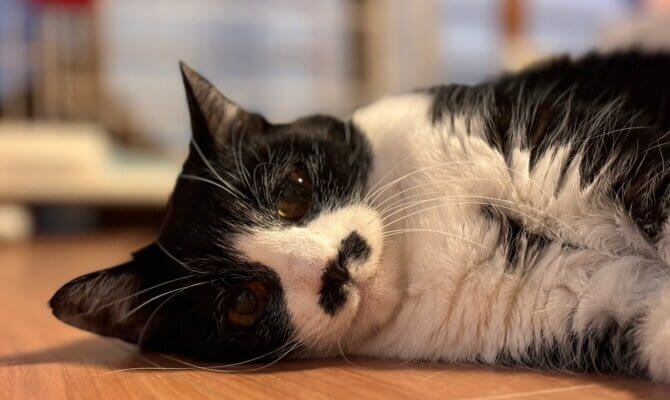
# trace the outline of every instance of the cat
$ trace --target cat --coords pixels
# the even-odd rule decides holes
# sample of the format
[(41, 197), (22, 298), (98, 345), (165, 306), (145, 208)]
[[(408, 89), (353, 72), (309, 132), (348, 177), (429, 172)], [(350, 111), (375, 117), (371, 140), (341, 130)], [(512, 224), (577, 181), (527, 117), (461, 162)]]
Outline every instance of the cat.
[(159, 237), (122, 265), (78, 277), (58, 290), (49, 303), (56, 317), (76, 327), (138, 344), (145, 349), (184, 355), (195, 359), (240, 362), (298, 357), (328, 357), (347, 354), (389, 359), (470, 362), (562, 370), (625, 374), (670, 383), (670, 164), (670, 55), (628, 51), (609, 54), (591, 53), (576, 59), (564, 56), (474, 86), (448, 85), (386, 97), (354, 110), (345, 120), (319, 114), (276, 125), (228, 100), (209, 82), (182, 62), (181, 69), (192, 126), (190, 151), (171, 196)]

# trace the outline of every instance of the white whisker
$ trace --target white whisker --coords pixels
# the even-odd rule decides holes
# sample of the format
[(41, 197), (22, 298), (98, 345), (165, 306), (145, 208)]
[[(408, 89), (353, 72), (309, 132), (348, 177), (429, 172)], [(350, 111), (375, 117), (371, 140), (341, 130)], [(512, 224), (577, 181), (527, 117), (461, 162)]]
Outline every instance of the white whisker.
[[(452, 183), (461, 182), (483, 182), (487, 181), (504, 182), (510, 185), (511, 183), (503, 179), (499, 178), (461, 178), (457, 179), (453, 179), (433, 181), (413, 186), (396, 193), (383, 200), (383, 201), (374, 206), (384, 212), (388, 210), (381, 207), (390, 200), (403, 194), (409, 191), (424, 187), (429, 186), (440, 184)], [(391, 207), (396, 204), (403, 201), (403, 199), (406, 199), (426, 194), (442, 194), (445, 192), (443, 191), (435, 193), (420, 193), (406, 197), (404, 197), (388, 206), (386, 207)]]
[(145, 333), (151, 321), (161, 308), (173, 298), (179, 294), (179, 292), (175, 292), (170, 296), (159, 304), (150, 315), (143, 326), (138, 337), (138, 344), (142, 344), (144, 340)]
[[(185, 361), (172, 356), (166, 355), (160, 355), (163, 357), (190, 367), (198, 370), (202, 370), (212, 372), (222, 373), (247, 372), (251, 372), (260, 370), (265, 369), (275, 364), (280, 361), (287, 356), (294, 350), (298, 347), (300, 343), (296, 341), (291, 348), (286, 351), (277, 358), (266, 364), (262, 366), (254, 368), (238, 370), (232, 369), (222, 369), (215, 367), (206, 367)], [(230, 364), (229, 366), (234, 364)]]
[(198, 275), (192, 274), (193, 275), (188, 275), (177, 278), (163, 282), (147, 288), (141, 290), (133, 294), (117, 299), (113, 301), (97, 307), (91, 310), (85, 311), (77, 315), (84, 315), (94, 313), (102, 309), (106, 308), (137, 296), (144, 293), (171, 283), (186, 279), (194, 277)]
[(418, 228), (414, 229), (410, 228), (401, 229), (388, 231), (383, 234), (383, 237), (388, 237), (404, 233), (419, 232), (434, 233), (439, 234), (443, 234), (447, 236), (462, 240), (479, 247), (483, 248), (483, 245), (472, 240), (466, 238), (462, 236), (448, 232), (439, 230)]
[[(444, 196), (411, 202), (404, 207), (397, 210), (383, 217), (383, 221), (387, 221), (392, 216), (414, 206), (434, 201), (441, 200), (459, 199), (463, 198), (467, 199), (472, 198), (491, 201), (493, 203), (467, 201), (463, 202), (453, 202), (435, 206), (424, 210), (429, 210), (441, 207), (442, 206), (458, 204), (475, 204), (490, 205), (516, 212), (537, 222), (550, 231), (555, 233), (557, 237), (560, 237), (553, 229), (530, 215), (514, 208), (500, 205), (494, 203), (501, 202), (516, 206), (523, 207), (529, 210), (535, 211), (560, 223), (573, 233), (576, 234), (578, 233), (569, 225), (564, 221), (545, 211), (526, 204), (513, 201), (485, 196), (471, 195), (457, 195), (453, 196)], [(399, 220), (384, 225), (385, 228)], [(415, 213), (412, 213), (407, 216), (415, 215)]]
[(213, 167), (209, 161), (208, 161), (197, 142), (196, 142), (195, 138), (191, 137), (191, 142), (194, 147), (200, 158), (205, 164), (212, 173), (219, 179), (221, 183), (228, 186), (230, 190), (235, 192), (241, 196), (242, 194), (225, 180), (221, 176)]
[(215, 186), (236, 197), (238, 196), (237, 194), (232, 192), (231, 190), (216, 182), (207, 178), (202, 177), (195, 175), (182, 173), (178, 177), (178, 178), (204, 182), (212, 185)]
[[(378, 189), (375, 193), (371, 193), (364, 199), (367, 203), (372, 204), (386, 191), (396, 184), (418, 173), (422, 173), (435, 168), (451, 165), (468, 164), (477, 164), (473, 161), (465, 160), (461, 160), (457, 161), (452, 161), (439, 163), (421, 168), (410, 172), (386, 184)], [(538, 189), (547, 199), (551, 199), (551, 196), (545, 192), (541, 185), (536, 182), (528, 175), (523, 175), (518, 171), (506, 166), (498, 166), (495, 168), (500, 168), (521, 176), (525, 180), (526, 180), (538, 188)]]
[(123, 316), (119, 318), (117, 322), (125, 319), (136, 312), (142, 308), (146, 305), (158, 299), (166, 296), (170, 294), (206, 284), (212, 283), (212, 280), (204, 282), (200, 282), (168, 291), (154, 297), (144, 302), (131, 310)]
[[(468, 204), (489, 205), (489, 203), (478, 201), (456, 201), (458, 202), (453, 202), (441, 204), (425, 208), (398, 218), (395, 220), (384, 225), (383, 228), (384, 229), (396, 223), (414, 215), (420, 214), (420, 213), (436, 209), (443, 207), (448, 206), (459, 204)], [(534, 221), (539, 224), (546, 229), (551, 233), (555, 235), (556, 239), (562, 240), (561, 236), (554, 230), (536, 218), (529, 215), (513, 208), (500, 205), (496, 205), (496, 207), (505, 209), (516, 212)]]
[(193, 272), (197, 274), (202, 274), (206, 272), (202, 271), (193, 268), (189, 266), (184, 262), (180, 260), (173, 255), (157, 240), (155, 242), (157, 246), (158, 247), (170, 258), (184, 268), (189, 271)]
[(375, 191), (378, 187), (380, 185), (395, 171), (410, 157), (410, 155), (406, 155), (406, 156), (385, 174), (368, 190), (369, 194), (361, 200), (365, 203), (369, 201), (369, 196), (373, 195)]

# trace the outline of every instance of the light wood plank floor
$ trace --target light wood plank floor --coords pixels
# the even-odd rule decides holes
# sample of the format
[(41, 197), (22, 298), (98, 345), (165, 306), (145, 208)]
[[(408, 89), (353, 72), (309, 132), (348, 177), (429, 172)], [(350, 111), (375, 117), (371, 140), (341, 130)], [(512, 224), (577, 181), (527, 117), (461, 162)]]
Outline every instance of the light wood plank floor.
[(521, 370), (439, 364), (406, 364), (368, 360), (287, 361), (255, 372), (219, 373), (200, 370), (115, 371), (126, 368), (157, 365), (175, 367), (179, 364), (160, 355), (139, 353), (134, 347), (115, 340), (102, 338), (64, 325), (52, 317), (46, 303), (52, 293), (64, 282), (80, 274), (124, 261), (132, 250), (147, 242), (149, 238), (146, 234), (126, 232), (86, 238), (44, 239), (24, 244), (0, 245), (0, 399), (147, 399), (184, 398), (203, 399), (226, 398), (301, 398), (305, 399), (340, 398), (491, 399), (670, 399), (670, 387), (622, 378), (544, 373)]

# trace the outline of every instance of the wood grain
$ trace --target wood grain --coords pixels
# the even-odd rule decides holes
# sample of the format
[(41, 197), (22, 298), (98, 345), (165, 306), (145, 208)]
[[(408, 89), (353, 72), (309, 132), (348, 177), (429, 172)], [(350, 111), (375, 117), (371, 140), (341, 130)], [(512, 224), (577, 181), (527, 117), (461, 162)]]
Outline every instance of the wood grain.
[(193, 368), (185, 370), (148, 370), (118, 371), (126, 368), (158, 366), (176, 368), (184, 365), (160, 355), (140, 353), (134, 347), (113, 339), (106, 339), (66, 326), (52, 317), (46, 303), (52, 293), (64, 282), (80, 274), (123, 262), (132, 250), (149, 241), (149, 235), (135, 232), (122, 232), (88, 238), (42, 239), (31, 243), (0, 245), (0, 399), (154, 399), (177, 398), (202, 399), (228, 398), (243, 399), (287, 398), (308, 399), (344, 398), (488, 399), (663, 399), (670, 399), (670, 387), (622, 378), (533, 372), (528, 370), (418, 363), (412, 364), (357, 359), (345, 360), (304, 360), (288, 361), (254, 371), (229, 373), (204, 371)]

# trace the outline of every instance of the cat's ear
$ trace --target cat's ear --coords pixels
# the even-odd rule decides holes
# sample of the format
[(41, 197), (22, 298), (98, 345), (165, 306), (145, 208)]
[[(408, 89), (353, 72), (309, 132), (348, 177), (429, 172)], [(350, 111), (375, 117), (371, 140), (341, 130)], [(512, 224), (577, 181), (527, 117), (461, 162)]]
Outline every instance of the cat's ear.
[(265, 119), (257, 114), (248, 112), (227, 98), (211, 83), (184, 63), (180, 61), (180, 67), (184, 83), (191, 121), (193, 138), (197, 144), (205, 148), (223, 146), (226, 138), (230, 135), (232, 131), (244, 129), (257, 131), (263, 129), (266, 124)]
[[(169, 290), (168, 285), (160, 285), (156, 288), (157, 274), (147, 262), (146, 257), (139, 257), (137, 252), (133, 260), (118, 266), (87, 274), (77, 278), (64, 285), (54, 294), (49, 303), (55, 316), (62, 321), (75, 327), (107, 336), (118, 337), (136, 344), (147, 330), (153, 328), (147, 322), (153, 307), (140, 307), (147, 299)], [(151, 246), (140, 251), (146, 253)]]

